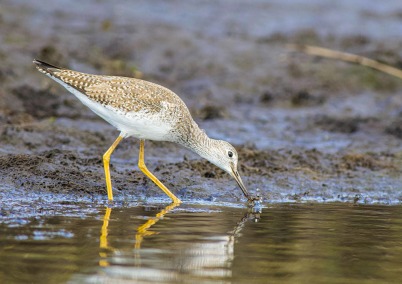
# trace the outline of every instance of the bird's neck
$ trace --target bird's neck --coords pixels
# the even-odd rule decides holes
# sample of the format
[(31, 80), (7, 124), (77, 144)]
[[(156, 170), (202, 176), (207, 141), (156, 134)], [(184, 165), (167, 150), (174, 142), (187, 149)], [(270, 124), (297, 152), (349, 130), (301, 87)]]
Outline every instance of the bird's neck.
[(214, 144), (216, 140), (208, 137), (204, 130), (200, 129), (196, 124), (192, 127), (191, 131), (191, 135), (189, 135), (187, 140), (182, 143), (183, 145), (196, 153), (202, 157), (212, 162), (211, 160), (213, 156)]

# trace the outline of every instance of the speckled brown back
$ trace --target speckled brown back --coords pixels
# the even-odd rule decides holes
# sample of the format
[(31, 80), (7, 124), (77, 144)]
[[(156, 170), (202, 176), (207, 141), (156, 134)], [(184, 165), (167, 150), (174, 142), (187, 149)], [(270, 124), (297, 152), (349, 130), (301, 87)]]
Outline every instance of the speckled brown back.
[(56, 67), (48, 64), (37, 61), (37, 67), (41, 72), (60, 80), (79, 91), (92, 100), (102, 104), (110, 106), (124, 112), (134, 111), (135, 112), (142, 110), (151, 113), (159, 112), (163, 108), (169, 107), (182, 109), (182, 111), (187, 113), (188, 110), (183, 101), (173, 92), (166, 88), (151, 82), (133, 78), (114, 76), (93, 75)]

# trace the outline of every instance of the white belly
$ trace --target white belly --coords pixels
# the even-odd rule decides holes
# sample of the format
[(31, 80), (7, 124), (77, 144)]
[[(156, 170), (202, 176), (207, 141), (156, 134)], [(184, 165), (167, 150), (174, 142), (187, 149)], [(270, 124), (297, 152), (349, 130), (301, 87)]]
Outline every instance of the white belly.
[(56, 78), (48, 76), (58, 82), (74, 95), (84, 104), (101, 117), (119, 130), (120, 130), (123, 137), (133, 136), (140, 139), (163, 141), (169, 140), (168, 134), (172, 127), (172, 125), (160, 119), (160, 114), (151, 114), (144, 111), (124, 113), (110, 106), (105, 106), (92, 100), (77, 90)]

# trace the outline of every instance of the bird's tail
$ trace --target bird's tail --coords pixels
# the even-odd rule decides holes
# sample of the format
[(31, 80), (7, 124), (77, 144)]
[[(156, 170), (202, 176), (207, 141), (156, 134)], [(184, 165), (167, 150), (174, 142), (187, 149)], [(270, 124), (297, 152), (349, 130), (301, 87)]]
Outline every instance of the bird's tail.
[(55, 72), (58, 72), (62, 70), (63, 69), (56, 66), (52, 65), (42, 61), (34, 59), (33, 62), (34, 63), (35, 63), (38, 70), (43, 73), (49, 75), (54, 75)]

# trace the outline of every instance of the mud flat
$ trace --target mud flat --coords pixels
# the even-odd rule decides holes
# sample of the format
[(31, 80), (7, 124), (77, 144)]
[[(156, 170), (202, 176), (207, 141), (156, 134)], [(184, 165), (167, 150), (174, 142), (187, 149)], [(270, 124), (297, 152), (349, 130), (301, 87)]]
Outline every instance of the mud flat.
[[(258, 187), (265, 202), (338, 202), (400, 204), (402, 197), (402, 81), (360, 66), (288, 53), (285, 47), (286, 43), (308, 43), (359, 54), (402, 68), (401, 39), (401, 14), (396, 1), (390, 1), (386, 8), (370, 7), (341, 3), (337, 11), (351, 21), (335, 25), (331, 4), (295, 4), (290, 1), (268, 4), (257, 2), (253, 4), (219, 0), (213, 6), (190, 0), (180, 7), (159, 0), (151, 5), (145, 1), (132, 6), (118, 2), (88, 1), (84, 4), (61, 6), (51, 1), (42, 1), (40, 6), (20, 1), (4, 1), (0, 14), (0, 157), (1, 199), (4, 204), (16, 197), (37, 200), (41, 193), (48, 198), (75, 200), (98, 200), (106, 197), (101, 156), (119, 133), (82, 105), (71, 95), (35, 70), (31, 59), (36, 58), (84, 72), (140, 77), (166, 86), (178, 93), (188, 105), (196, 120), (210, 136), (230, 140), (239, 151), (243, 180), (252, 192)], [(173, 144), (147, 141), (146, 158), (148, 166), (174, 192), (183, 200), (194, 200), (240, 202), (243, 194), (228, 175), (194, 154)], [(121, 143), (112, 158), (112, 178), (117, 200), (143, 201), (164, 195), (137, 169), (138, 142), (131, 138)], [(356, 20), (365, 23), (356, 29)], [(313, 18), (318, 8), (322, 16)]]

